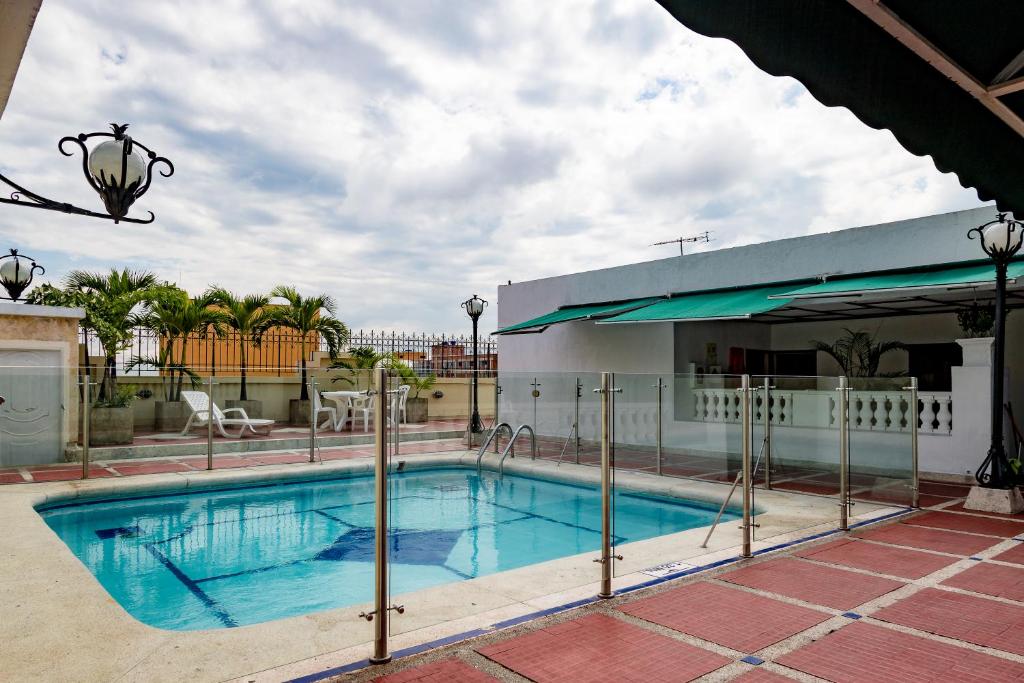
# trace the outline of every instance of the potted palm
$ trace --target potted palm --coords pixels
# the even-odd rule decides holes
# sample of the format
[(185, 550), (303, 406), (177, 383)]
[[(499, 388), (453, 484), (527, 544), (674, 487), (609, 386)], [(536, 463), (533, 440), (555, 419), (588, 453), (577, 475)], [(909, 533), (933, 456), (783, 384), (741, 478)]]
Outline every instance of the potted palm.
[(348, 341), (349, 330), (336, 316), (336, 305), (332, 297), (325, 294), (303, 297), (294, 287), (279, 285), (270, 292), (270, 298), (283, 298), (288, 303), (270, 306), (271, 324), (295, 331), (299, 337), (301, 360), (301, 382), (300, 397), (289, 401), (289, 416), (291, 424), (308, 426), (310, 410), (308, 386), (307, 349), (317, 338), (322, 339), (332, 360), (336, 359), (340, 348)]
[(878, 372), (882, 356), (892, 351), (906, 349), (906, 345), (898, 341), (879, 342), (872, 333), (862, 330), (855, 331), (844, 327), (845, 334), (831, 344), (813, 339), (811, 343), (815, 350), (825, 353), (833, 358), (840, 367), (844, 376), (868, 378), (880, 376)]
[(433, 372), (425, 376), (421, 376), (411, 367), (403, 362), (395, 366), (400, 375), (403, 384), (409, 385), (410, 389), (406, 404), (406, 420), (410, 423), (425, 423), (429, 420), (428, 399), (419, 395), (421, 391), (429, 391), (436, 383), (436, 376)]
[(66, 289), (79, 291), (84, 295), (81, 300), (85, 307), (84, 326), (93, 332), (103, 348), (104, 363), (97, 401), (91, 413), (90, 430), (96, 425), (104, 436), (90, 438), (90, 443), (98, 445), (97, 438), (104, 440), (104, 445), (131, 443), (133, 439), (134, 420), (127, 388), (119, 391), (117, 383), (116, 354), (129, 348), (133, 338), (133, 329), (138, 322), (137, 307), (151, 296), (157, 285), (156, 276), (149, 272), (111, 269), (110, 273), (94, 273), (78, 270), (70, 272), (65, 280)]
[(372, 369), (380, 367), (392, 367), (396, 362), (393, 354), (377, 352), (374, 348), (367, 346), (351, 349), (348, 353), (348, 357), (335, 359), (328, 368), (334, 370), (338, 369), (347, 370), (346, 374), (332, 378), (331, 383), (343, 382), (351, 386), (359, 392), (363, 389), (364, 378), (368, 389), (372, 382)]
[(273, 316), (269, 306), (269, 297), (264, 295), (249, 295), (240, 297), (222, 287), (216, 287), (211, 291), (214, 299), (225, 315), (225, 325), (238, 334), (240, 389), (238, 400), (230, 399), (226, 401), (227, 407), (242, 408), (250, 418), (262, 418), (262, 401), (249, 399), (247, 391), (247, 352), (250, 345), (257, 346), (261, 344), (263, 334), (273, 325)]

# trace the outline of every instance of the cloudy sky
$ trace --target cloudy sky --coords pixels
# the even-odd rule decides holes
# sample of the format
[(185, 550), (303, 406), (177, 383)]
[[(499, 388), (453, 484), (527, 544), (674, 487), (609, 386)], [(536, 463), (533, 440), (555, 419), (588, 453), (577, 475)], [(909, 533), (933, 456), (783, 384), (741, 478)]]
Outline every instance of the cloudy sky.
[(753, 66), (733, 43), (692, 34), (652, 0), (342, 0), (188, 1), (154, 0), (120, 5), (112, 15), (109, 2), (45, 0), (0, 127), (0, 170), (38, 193), (101, 210), (75, 159), (60, 157), (55, 142), (64, 135), (101, 129), (110, 121), (130, 122), (134, 136), (176, 164), (172, 179), (157, 178), (134, 212), (154, 211), (156, 224), (139, 226), (12, 208), (0, 211), (0, 247), (16, 246), (43, 262), (54, 280), (73, 268), (146, 267), (196, 293), (214, 282), (243, 293), (291, 282), (307, 293), (328, 292), (338, 300), (340, 317), (354, 328), (448, 332), (466, 327), (459, 303), (475, 292), (494, 302), (497, 284), (670, 256), (676, 247), (651, 247), (652, 242), (711, 230), (713, 242), (695, 249), (713, 249), (978, 206), (976, 194), (900, 147), (889, 133), (868, 129), (844, 109), (824, 108), (793, 79), (770, 77)]

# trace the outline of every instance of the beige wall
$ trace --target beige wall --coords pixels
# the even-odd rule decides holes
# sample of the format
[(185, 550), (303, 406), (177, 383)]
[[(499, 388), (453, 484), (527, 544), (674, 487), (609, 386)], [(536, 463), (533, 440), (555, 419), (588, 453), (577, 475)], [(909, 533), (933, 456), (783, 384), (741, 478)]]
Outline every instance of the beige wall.
[[(263, 416), (287, 423), (289, 400), (300, 398), (299, 377), (249, 377), (247, 383), (248, 399), (262, 401)], [(465, 417), (469, 414), (469, 380), (462, 378), (439, 378), (433, 389), (421, 392), (420, 396), (427, 399), (430, 418)], [(129, 384), (151, 390), (154, 394), (152, 398), (136, 400), (133, 404), (136, 428), (148, 428), (154, 425), (155, 402), (163, 399), (160, 378), (123, 376), (119, 380), (121, 384)], [(214, 389), (214, 402), (223, 408), (227, 400), (238, 398), (240, 385), (238, 376), (218, 376)], [(485, 418), (494, 414), (494, 378), (480, 379), (480, 411)], [(317, 383), (322, 390), (340, 389), (351, 389), (350, 385), (340, 382), (332, 384), (326, 372), (317, 372)], [(431, 395), (439, 389), (444, 395), (438, 399)]]

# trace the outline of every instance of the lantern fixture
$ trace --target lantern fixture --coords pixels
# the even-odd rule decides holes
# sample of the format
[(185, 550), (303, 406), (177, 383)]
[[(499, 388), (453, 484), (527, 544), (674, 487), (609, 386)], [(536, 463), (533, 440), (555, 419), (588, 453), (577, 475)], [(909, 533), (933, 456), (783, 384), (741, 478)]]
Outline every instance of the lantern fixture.
[[(0, 181), (14, 189), (9, 198), (0, 197), (0, 203), (43, 209), (112, 220), (116, 223), (125, 222), (144, 224), (153, 222), (155, 217), (151, 211), (146, 219), (128, 217), (127, 213), (134, 202), (148, 191), (156, 164), (162, 164), (167, 168), (158, 170), (161, 176), (170, 177), (174, 172), (174, 165), (125, 133), (129, 124), (111, 124), (112, 132), (96, 132), (65, 137), (59, 141), (58, 148), (64, 156), (73, 156), (65, 148), (65, 144), (77, 144), (82, 153), (82, 167), (87, 182), (100, 195), (107, 213), (96, 212), (66, 203), (52, 200), (30, 191), (0, 174)], [(98, 144), (90, 151), (85, 143), (91, 138), (112, 138)]]
[(6, 290), (11, 301), (18, 301), (20, 296), (30, 285), (36, 272), (45, 273), (45, 269), (39, 265), (30, 257), (19, 254), (17, 249), (10, 249), (10, 253), (0, 257), (0, 282)]
[(1003, 431), (1004, 376), (1007, 267), (1010, 261), (1021, 249), (1024, 238), (1024, 224), (1014, 219), (1007, 219), (1007, 213), (998, 213), (996, 220), (968, 231), (968, 239), (979, 238), (982, 249), (994, 262), (996, 274), (995, 309), (991, 395), (991, 429), (989, 450), (975, 474), (976, 479), (981, 486), (988, 488), (1011, 489), (1019, 482), (1020, 475), (1012, 470), (1006, 452)]
[(470, 446), (475, 445), (472, 435), (483, 432), (483, 425), (479, 413), (478, 398), (479, 378), (478, 349), (478, 322), (488, 302), (475, 294), (471, 298), (460, 304), (466, 311), (472, 321), (472, 373), (471, 377), (472, 409), (470, 424), (468, 429)]

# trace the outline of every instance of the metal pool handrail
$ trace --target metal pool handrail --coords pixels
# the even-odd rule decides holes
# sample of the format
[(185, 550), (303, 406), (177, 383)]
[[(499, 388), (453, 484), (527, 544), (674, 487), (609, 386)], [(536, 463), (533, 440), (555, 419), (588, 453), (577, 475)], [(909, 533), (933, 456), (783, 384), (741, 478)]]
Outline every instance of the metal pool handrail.
[(529, 431), (531, 437), (532, 459), (535, 459), (537, 455), (536, 438), (533, 428), (526, 424), (521, 424), (514, 432), (509, 442), (503, 451), (499, 460), (499, 476), (503, 476), (503, 463), (510, 450), (513, 450), (513, 458), (514, 456), (514, 444), (521, 432), (525, 429)]
[(510, 424), (503, 422), (493, 428), (491, 432), (480, 449), (476, 461), (476, 466), (479, 473), (481, 469), (481, 462), (482, 458), (485, 453), (487, 448), (502, 428), (506, 429), (510, 438), (510, 446), (513, 441), (513, 430)]

